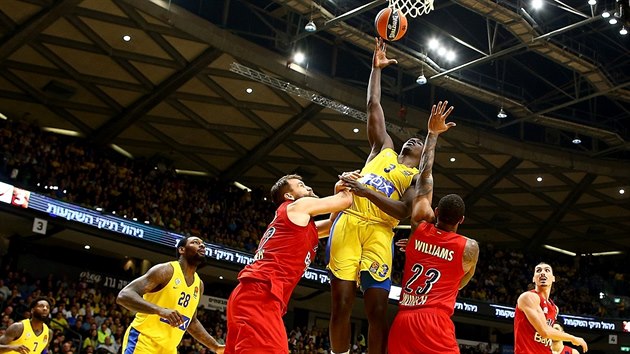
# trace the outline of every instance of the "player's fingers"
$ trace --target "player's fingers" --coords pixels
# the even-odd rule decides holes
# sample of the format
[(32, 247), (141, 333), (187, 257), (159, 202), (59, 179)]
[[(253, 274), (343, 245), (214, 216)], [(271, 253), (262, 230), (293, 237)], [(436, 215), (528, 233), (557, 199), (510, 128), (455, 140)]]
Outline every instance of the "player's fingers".
[(454, 106), (450, 106), (452, 107), (448, 107), (450, 108), (443, 114), (444, 118), (448, 117), (454, 109)]

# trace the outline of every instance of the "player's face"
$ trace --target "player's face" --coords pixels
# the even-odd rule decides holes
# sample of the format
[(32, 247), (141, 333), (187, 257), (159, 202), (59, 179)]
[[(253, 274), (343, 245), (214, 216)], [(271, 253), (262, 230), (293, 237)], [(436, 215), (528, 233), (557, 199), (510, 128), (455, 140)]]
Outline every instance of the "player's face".
[(187, 241), (184, 252), (184, 255), (187, 260), (195, 262), (201, 262), (205, 261), (205, 244), (200, 238), (196, 237), (190, 237)]
[(401, 152), (402, 155), (407, 155), (407, 154), (420, 157), (423, 147), (423, 143), (420, 139), (416, 138), (410, 138), (410, 139), (406, 141), (403, 145)]
[(317, 198), (318, 196), (314, 194), (312, 188), (306, 186), (304, 182), (298, 179), (292, 179), (288, 181), (291, 188), (290, 192), (287, 193), (293, 197), (293, 201), (303, 197), (313, 197)]
[(533, 281), (537, 287), (551, 287), (551, 286), (555, 280), (551, 266), (546, 264), (540, 264), (535, 267)]
[(41, 301), (38, 301), (35, 307), (31, 310), (32, 316), (35, 319), (42, 321), (48, 318), (50, 311), (50, 306), (48, 302), (44, 300), (39, 300)]

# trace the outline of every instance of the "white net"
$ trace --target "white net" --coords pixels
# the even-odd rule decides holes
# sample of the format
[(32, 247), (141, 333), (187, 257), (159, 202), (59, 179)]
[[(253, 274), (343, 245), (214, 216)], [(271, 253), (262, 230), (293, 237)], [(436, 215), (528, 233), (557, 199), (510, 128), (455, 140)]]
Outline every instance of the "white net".
[(414, 18), (422, 15), (427, 14), (434, 9), (433, 0), (389, 0), (390, 7), (392, 7), (396, 9), (400, 9), (405, 16), (413, 17)]

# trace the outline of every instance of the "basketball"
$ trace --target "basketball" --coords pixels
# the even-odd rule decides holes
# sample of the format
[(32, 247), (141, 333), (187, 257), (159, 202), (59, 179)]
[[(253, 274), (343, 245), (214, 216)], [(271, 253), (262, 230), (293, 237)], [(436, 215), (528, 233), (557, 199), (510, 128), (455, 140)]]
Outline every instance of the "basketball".
[(378, 13), (375, 19), (375, 25), (377, 32), (381, 38), (390, 41), (395, 41), (401, 39), (405, 34), (407, 30), (407, 19), (400, 9), (392, 9), (391, 7), (387, 7)]

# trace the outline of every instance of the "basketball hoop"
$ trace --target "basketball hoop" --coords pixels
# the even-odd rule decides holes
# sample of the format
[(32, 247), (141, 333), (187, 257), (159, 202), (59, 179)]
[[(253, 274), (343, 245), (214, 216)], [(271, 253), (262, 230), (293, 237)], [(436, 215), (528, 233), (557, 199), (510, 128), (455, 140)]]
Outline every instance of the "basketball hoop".
[(434, 9), (433, 0), (389, 0), (389, 6), (402, 10), (403, 15), (412, 17), (414, 18), (422, 15), (427, 14)]

